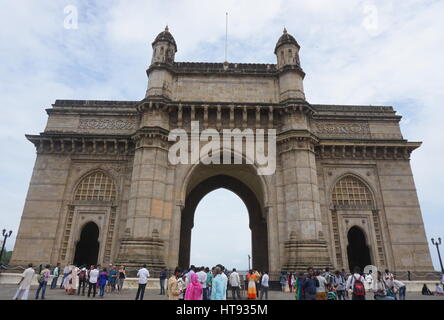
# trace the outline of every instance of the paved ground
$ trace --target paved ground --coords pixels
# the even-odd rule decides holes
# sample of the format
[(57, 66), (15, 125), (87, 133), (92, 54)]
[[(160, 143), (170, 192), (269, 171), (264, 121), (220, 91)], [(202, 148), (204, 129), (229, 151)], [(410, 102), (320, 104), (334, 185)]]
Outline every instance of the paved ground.
[[(46, 292), (46, 299), (49, 300), (88, 300), (87, 299), (100, 301), (101, 300), (131, 300), (135, 298), (136, 290), (134, 289), (124, 289), (122, 293), (118, 294), (118, 293), (105, 294), (104, 298), (100, 298), (96, 296), (96, 298), (90, 298), (80, 295), (69, 296), (64, 293), (64, 290), (58, 289), (51, 290), (48, 288)], [(0, 300), (10, 300), (14, 295), (18, 287), (14, 285), (0, 285)], [(269, 300), (293, 300), (294, 298), (293, 294), (274, 291), (269, 291)], [(407, 293), (407, 300), (444, 300), (444, 297), (424, 296), (414, 293)], [(165, 296), (158, 295), (158, 290), (146, 290), (145, 295), (145, 300), (167, 300)], [(29, 295), (29, 299), (34, 299), (36, 287), (32, 287)], [(373, 300), (373, 296), (368, 295), (367, 299)], [(231, 297), (231, 291), (228, 296)]]

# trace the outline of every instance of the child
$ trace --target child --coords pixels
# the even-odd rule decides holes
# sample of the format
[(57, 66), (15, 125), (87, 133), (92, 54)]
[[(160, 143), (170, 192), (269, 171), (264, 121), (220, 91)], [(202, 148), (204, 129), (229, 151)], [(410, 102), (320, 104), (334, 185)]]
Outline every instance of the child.
[(337, 300), (337, 296), (336, 292), (334, 288), (331, 284), (328, 284), (327, 287), (327, 300)]

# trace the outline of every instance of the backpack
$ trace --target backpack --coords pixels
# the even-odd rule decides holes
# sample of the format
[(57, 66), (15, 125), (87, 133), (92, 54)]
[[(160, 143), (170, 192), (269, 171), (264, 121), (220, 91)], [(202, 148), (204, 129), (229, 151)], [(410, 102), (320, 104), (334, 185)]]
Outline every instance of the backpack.
[(360, 279), (359, 277), (358, 279), (354, 276), (353, 275), (354, 279), (353, 290), (353, 294), (357, 296), (365, 296), (365, 289), (364, 285)]

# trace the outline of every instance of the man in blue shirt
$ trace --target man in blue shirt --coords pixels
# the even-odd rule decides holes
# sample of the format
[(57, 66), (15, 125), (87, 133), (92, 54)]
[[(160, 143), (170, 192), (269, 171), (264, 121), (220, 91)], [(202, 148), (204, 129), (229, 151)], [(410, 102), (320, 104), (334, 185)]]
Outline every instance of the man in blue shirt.
[(227, 287), (227, 282), (225, 278), (221, 275), (222, 271), (220, 267), (216, 267), (214, 273), (214, 277), (212, 282), (211, 299), (212, 300), (225, 300)]

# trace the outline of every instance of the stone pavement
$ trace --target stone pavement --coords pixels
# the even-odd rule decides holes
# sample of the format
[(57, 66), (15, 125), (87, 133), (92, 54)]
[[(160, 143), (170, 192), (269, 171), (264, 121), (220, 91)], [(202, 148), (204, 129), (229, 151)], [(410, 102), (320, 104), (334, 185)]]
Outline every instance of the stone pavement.
[[(136, 289), (125, 289), (119, 294), (117, 293), (105, 294), (104, 298), (97, 297), (95, 298), (89, 298), (86, 296), (66, 295), (62, 289), (58, 289), (50, 290), (49, 287), (46, 291), (46, 300), (98, 300), (96, 301), (105, 300), (131, 300), (135, 298), (136, 293)], [(0, 285), (0, 300), (10, 300), (14, 295), (18, 287), (14, 285)], [(294, 298), (293, 293), (284, 293), (276, 291), (269, 291), (269, 300), (293, 300)], [(444, 297), (424, 296), (417, 293), (407, 293), (407, 300), (444, 300)], [(146, 289), (144, 299), (147, 300), (167, 300), (166, 296), (160, 296), (158, 290), (150, 290)], [(36, 287), (32, 287), (29, 296), (30, 301), (35, 298)], [(373, 300), (373, 296), (369, 294), (366, 299)], [(229, 298), (231, 298), (231, 292), (229, 292)], [(245, 298), (245, 293), (243, 295)]]

